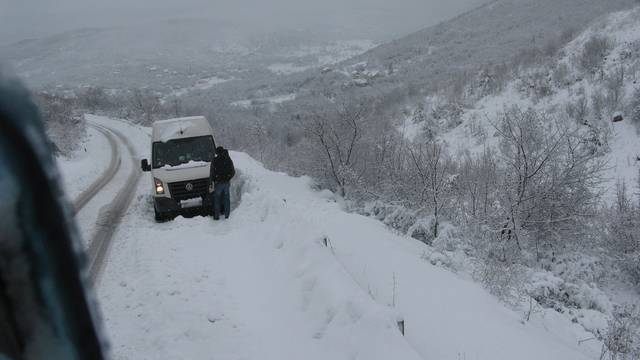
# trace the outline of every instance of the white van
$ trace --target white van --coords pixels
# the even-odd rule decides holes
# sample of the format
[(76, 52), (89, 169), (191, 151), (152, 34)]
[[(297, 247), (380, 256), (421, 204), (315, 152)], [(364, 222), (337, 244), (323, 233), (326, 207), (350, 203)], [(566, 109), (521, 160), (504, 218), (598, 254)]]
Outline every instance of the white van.
[(141, 160), (142, 171), (152, 173), (152, 191), (154, 199), (155, 220), (160, 221), (170, 219), (179, 214), (197, 212), (201, 214), (211, 214), (210, 164), (213, 160), (216, 147), (212, 129), (206, 118), (202, 116), (155, 121), (152, 125), (152, 136), (151, 163), (146, 159)]

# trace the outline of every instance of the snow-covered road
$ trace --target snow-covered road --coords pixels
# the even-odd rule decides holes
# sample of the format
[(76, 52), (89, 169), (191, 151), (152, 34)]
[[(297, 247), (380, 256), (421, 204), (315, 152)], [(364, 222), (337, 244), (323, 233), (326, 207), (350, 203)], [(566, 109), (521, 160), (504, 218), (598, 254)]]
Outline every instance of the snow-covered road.
[(118, 151), (119, 147), (115, 135), (107, 129), (93, 124), (87, 124), (88, 128), (92, 130), (96, 130), (108, 140), (110, 151), (110, 158), (108, 166), (103, 169), (90, 185), (86, 186), (81, 193), (74, 197), (73, 201), (73, 205), (76, 215), (97, 193), (110, 182), (117, 173), (121, 163), (120, 155)]
[[(135, 192), (141, 172), (137, 165), (138, 161), (138, 152), (131, 143), (130, 139), (122, 133), (122, 129), (114, 128), (122, 123), (87, 114), (88, 141), (81, 146), (81, 150), (73, 158), (59, 159), (58, 163), (61, 168), (67, 193), (73, 203), (76, 218), (81, 233), (82, 245), (87, 253), (91, 278), (95, 281), (99, 274), (110, 246), (111, 239)], [(126, 130), (128, 134), (132, 134), (130, 125)], [(137, 131), (146, 140), (144, 132)]]
[[(230, 219), (216, 222), (209, 218), (196, 217), (159, 224), (154, 222), (148, 173), (138, 185), (135, 197), (116, 233), (101, 280), (95, 285), (114, 359), (292, 359), (439, 359), (525, 359), (598, 359), (600, 349), (595, 342), (578, 345), (578, 340), (590, 337), (579, 326), (551, 313), (522, 324), (523, 315), (507, 308), (477, 284), (433, 265), (421, 258), (426, 245), (395, 235), (375, 220), (344, 212), (333, 193), (313, 190), (309, 179), (292, 177), (267, 170), (243, 153), (231, 153), (239, 172), (234, 184), (235, 208)], [(101, 118), (96, 119), (127, 134), (141, 157), (149, 146), (146, 130)], [(405, 319), (406, 335), (401, 334), (396, 325), (399, 318)]]

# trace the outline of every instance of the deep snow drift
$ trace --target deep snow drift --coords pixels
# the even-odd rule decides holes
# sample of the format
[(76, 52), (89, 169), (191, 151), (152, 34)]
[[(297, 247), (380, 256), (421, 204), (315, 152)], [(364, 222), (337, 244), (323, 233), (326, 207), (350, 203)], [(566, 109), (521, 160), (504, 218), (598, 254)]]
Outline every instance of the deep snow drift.
[[(578, 326), (550, 313), (523, 324), (523, 314), (508, 309), (478, 285), (431, 264), (422, 257), (425, 248), (421, 243), (395, 235), (375, 220), (344, 212), (338, 199), (330, 192), (312, 190), (311, 180), (268, 171), (243, 153), (231, 153), (240, 174), (234, 181), (235, 208), (229, 220), (216, 222), (209, 218), (178, 219), (162, 224), (155, 224), (150, 196), (150, 178), (140, 182), (136, 197), (117, 233), (101, 280), (96, 286), (114, 358), (119, 359), (440, 359), (563, 359), (597, 359), (600, 347), (593, 341), (578, 346), (578, 340), (591, 337)], [(133, 139), (140, 150), (150, 147), (141, 135)], [(125, 123), (101, 119), (102, 124), (125, 129)], [(402, 336), (396, 323), (400, 317), (406, 321), (406, 336)]]

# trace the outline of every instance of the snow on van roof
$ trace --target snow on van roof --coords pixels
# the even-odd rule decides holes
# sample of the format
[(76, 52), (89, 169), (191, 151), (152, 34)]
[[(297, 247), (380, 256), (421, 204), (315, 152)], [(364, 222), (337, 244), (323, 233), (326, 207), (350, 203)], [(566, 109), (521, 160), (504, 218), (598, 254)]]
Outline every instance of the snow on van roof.
[(211, 134), (211, 129), (205, 117), (201, 116), (194, 116), (157, 121), (153, 123), (153, 141), (165, 142), (173, 139), (205, 135)]

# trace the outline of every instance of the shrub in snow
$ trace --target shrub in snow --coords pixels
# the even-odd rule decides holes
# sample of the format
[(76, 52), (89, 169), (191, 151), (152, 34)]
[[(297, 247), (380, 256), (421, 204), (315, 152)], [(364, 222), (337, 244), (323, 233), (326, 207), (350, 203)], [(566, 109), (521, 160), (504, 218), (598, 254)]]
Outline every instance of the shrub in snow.
[(459, 229), (452, 224), (448, 222), (440, 223), (440, 231), (438, 237), (433, 240), (432, 245), (437, 249), (441, 251), (445, 251), (452, 252), (458, 250), (462, 244), (461, 237)]
[(553, 261), (548, 261), (541, 263), (542, 267), (552, 272), (566, 281), (573, 283), (580, 283), (584, 282), (592, 284), (602, 284), (606, 281), (607, 273), (606, 265), (601, 261), (599, 257), (593, 256), (578, 252), (575, 252), (557, 256)]
[(574, 279), (574, 282), (570, 282), (557, 275), (550, 272), (540, 271), (532, 273), (529, 278), (529, 282), (525, 287), (525, 293), (533, 298), (543, 307), (552, 308), (560, 312), (564, 312), (566, 308), (584, 309), (593, 310), (606, 314), (610, 314), (613, 308), (609, 299), (601, 290), (578, 279)]
[(376, 201), (365, 204), (363, 211), (365, 215), (373, 217), (381, 221), (390, 227), (404, 234), (407, 234), (410, 228), (416, 223), (417, 219), (415, 211), (410, 210), (402, 206), (388, 204), (381, 201)]
[(548, 272), (535, 272), (530, 276), (529, 283), (524, 287), (528, 294), (540, 303), (544, 304), (546, 300), (550, 298), (555, 294), (559, 294), (564, 280)]
[(560, 299), (567, 306), (572, 306), (583, 309), (589, 309), (596, 310), (605, 314), (610, 314), (613, 310), (613, 305), (605, 293), (600, 290), (598, 286), (603, 284), (607, 281), (609, 270), (599, 257), (591, 256), (581, 253), (574, 253), (560, 256), (552, 263), (548, 265), (553, 274), (565, 280), (561, 288), (564, 298)]
[(524, 268), (516, 263), (507, 263), (492, 255), (491, 257), (483, 259), (476, 264), (473, 275), (474, 279), (481, 282), (490, 293), (504, 301), (514, 306), (521, 302), (522, 298), (524, 279)]
[(601, 339), (606, 332), (609, 326), (610, 316), (606, 315), (599, 311), (586, 309), (568, 309), (567, 313), (571, 316), (572, 322), (580, 324), (585, 330), (593, 334), (596, 339)]
[(640, 358), (640, 311), (637, 304), (624, 306), (615, 311), (609, 323), (608, 329), (603, 337), (603, 346), (601, 359), (620, 360), (634, 360)]
[(407, 235), (428, 245), (433, 245), (434, 239), (434, 230), (433, 228), (434, 224), (434, 220), (431, 216), (427, 218), (420, 218), (407, 230)]
[(571, 299), (582, 309), (590, 309), (599, 311), (603, 313), (611, 313), (613, 306), (607, 295), (602, 291), (592, 285), (584, 283), (576, 286), (572, 284), (567, 284), (566, 290), (569, 297)]
[(421, 259), (428, 262), (432, 265), (454, 270), (452, 264), (451, 258), (446, 254), (442, 252), (438, 251), (434, 249), (430, 249), (430, 251), (426, 251), (421, 255)]

